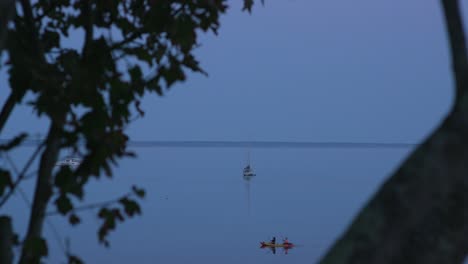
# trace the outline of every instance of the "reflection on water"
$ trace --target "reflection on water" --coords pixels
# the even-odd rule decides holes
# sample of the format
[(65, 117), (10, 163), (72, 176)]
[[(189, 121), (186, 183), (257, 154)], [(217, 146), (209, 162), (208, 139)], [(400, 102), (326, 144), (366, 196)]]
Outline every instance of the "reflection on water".
[[(50, 218), (57, 226), (62, 236), (71, 238), (73, 252), (89, 263), (137, 263), (256, 263), (314, 263), (343, 230), (364, 202), (406, 153), (408, 149), (324, 149), (290, 148), (252, 148), (252, 162), (256, 176), (244, 176), (241, 172), (246, 164), (245, 148), (194, 148), (147, 147), (134, 149), (139, 156), (135, 159), (124, 159), (115, 170), (113, 181), (93, 181), (87, 190), (84, 203), (113, 199), (128, 191), (133, 184), (145, 186), (148, 196), (142, 204), (143, 216), (121, 224), (110, 236), (111, 246), (108, 250), (98, 245), (96, 237), (97, 224), (94, 211), (80, 215), (83, 223), (72, 229), (65, 220), (58, 217)], [(281, 248), (259, 249), (259, 242), (273, 236), (291, 238), (294, 245), (301, 244), (300, 248), (287, 249)], [(26, 224), (27, 214), (19, 199), (19, 204), (13, 204), (7, 210), (15, 213), (18, 220), (15, 229), (20, 231)], [(51, 241), (49, 263), (59, 263), (64, 258), (55, 244)], [(21, 163), (32, 149), (27, 147), (16, 151), (14, 159)], [(45, 226), (45, 235), (50, 239), (53, 235)], [(24, 188), (33, 190), (32, 182)]]
[(270, 249), (273, 254), (276, 254), (276, 249), (279, 248), (283, 249), (284, 254), (287, 255), (289, 250), (295, 247), (295, 244), (291, 243), (287, 238), (283, 239), (283, 241), (281, 244), (277, 244), (276, 242), (276, 238), (274, 236), (273, 239), (271, 241), (267, 242), (261, 242), (260, 248), (263, 249)]
[(250, 196), (251, 198), (250, 191), (250, 187), (251, 181), (254, 176), (245, 176), (245, 175), (243, 176), (245, 183), (247, 198), (247, 211), (249, 216), (250, 216), (251, 208), (251, 201)]

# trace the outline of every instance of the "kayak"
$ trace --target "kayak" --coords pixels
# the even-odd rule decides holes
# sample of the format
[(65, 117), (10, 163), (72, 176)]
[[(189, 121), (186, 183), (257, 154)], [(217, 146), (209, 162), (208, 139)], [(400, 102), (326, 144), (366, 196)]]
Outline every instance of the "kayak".
[(285, 248), (292, 248), (294, 245), (291, 243), (274, 244), (270, 242), (260, 242), (262, 248), (263, 247), (270, 247), (274, 248), (278, 247)]

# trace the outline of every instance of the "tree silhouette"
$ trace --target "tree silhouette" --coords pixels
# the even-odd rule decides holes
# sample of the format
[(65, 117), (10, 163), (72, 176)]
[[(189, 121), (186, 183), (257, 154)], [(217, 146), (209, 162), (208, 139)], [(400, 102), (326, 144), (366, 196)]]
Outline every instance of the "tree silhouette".
[[(112, 176), (111, 163), (117, 163), (119, 158), (135, 155), (127, 151), (128, 138), (124, 130), (134, 117), (145, 115), (140, 106), (140, 99), (150, 91), (161, 95), (175, 83), (186, 80), (186, 72), (191, 71), (205, 74), (192, 50), (199, 44), (197, 37), (204, 32), (218, 33), (220, 15), (227, 11), (228, 0), (204, 0), (196, 1), (174, 0), (117, 0), (113, 1), (61, 0), (39, 0), (32, 3), (28, 0), (19, 0), (19, 9), (15, 10), (15, 0), (0, 0), (0, 51), (4, 46), (7, 53), (7, 60), (0, 66), (8, 68), (10, 93), (0, 112), (0, 133), (16, 105), (22, 103), (26, 94), (32, 95), (32, 99), (27, 102), (37, 116), (46, 116), (50, 122), (46, 137), (30, 160), (40, 158), (36, 184), (26, 236), (20, 239), (22, 247), (19, 263), (38, 263), (47, 252), (47, 242), (41, 237), (47, 206), (51, 201), (55, 204), (57, 212), (68, 218), (72, 225), (80, 223), (78, 208), (73, 201), (82, 200), (85, 195), (85, 187), (91, 177)], [(136, 198), (144, 197), (145, 191), (134, 186), (131, 193), (122, 196), (112, 205), (103, 203), (98, 215), (102, 223), (98, 231), (99, 241), (108, 246), (107, 235), (118, 223), (141, 212)], [(28, 164), (15, 178), (7, 168), (0, 168), (0, 208), (5, 204), (21, 183), (29, 168)], [(83, 158), (80, 165), (75, 171), (64, 165), (57, 173), (52, 170), (62, 149), (73, 149), (74, 154)], [(63, 47), (63, 40), (79, 31), (85, 32), (80, 48)], [(0, 151), (6, 152), (18, 146), (29, 136), (23, 133), (0, 147)], [(254, 0), (244, 0), (244, 9), (250, 12)], [(76, 256), (68, 256), (71, 263), (81, 262)], [(9, 241), (9, 237), (5, 239), (5, 232), (0, 232), (0, 241)], [(78, 147), (81, 142), (85, 145), (84, 150)]]
[(348, 229), (323, 258), (320, 263), (426, 263), (462, 263), (468, 250), (468, 99), (468, 60), (463, 27), (458, 0), (441, 0), (442, 8), (444, 12), (451, 52), (455, 84), (455, 101), (450, 112), (440, 126), (419, 146), (381, 187), (356, 217)]

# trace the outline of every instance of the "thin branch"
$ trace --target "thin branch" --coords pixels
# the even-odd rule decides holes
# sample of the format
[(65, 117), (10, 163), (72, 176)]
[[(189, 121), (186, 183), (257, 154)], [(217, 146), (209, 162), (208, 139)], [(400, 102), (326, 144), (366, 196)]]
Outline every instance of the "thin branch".
[[(30, 209), (31, 206), (31, 202), (24, 191), (19, 184), (16, 187), (18, 190), (22, 198), (26, 204)], [(8, 154), (9, 153), (5, 153), (4, 156), (5, 158), (12, 168), (17, 177), (18, 175), (19, 177), (20, 173), (16, 166)]]
[[(70, 213), (74, 213), (78, 211), (90, 210), (92, 209), (105, 207), (115, 203), (118, 203), (121, 199), (126, 198), (133, 197), (131, 196), (136, 195), (132, 192), (128, 192), (128, 193), (118, 198), (106, 201), (94, 203), (78, 207), (76, 207), (70, 211)], [(60, 215), (61, 213), (57, 211), (54, 211), (46, 213), (46, 216)]]
[[(61, 236), (56, 228), (50, 220), (49, 222), (46, 218), (46, 223), (51, 230), (52, 230), (54, 237), (57, 242), (57, 243), (63, 252), (65, 256), (68, 256), (64, 246), (62, 242)], [(24, 190), (20, 187), (22, 186), (17, 186), (19, 192), (24, 201), (28, 207), (30, 209), (32, 205)], [(20, 174), (17, 168), (7, 153), (5, 157), (10, 164), (14, 171), (17, 176), (20, 175)], [(26, 179), (26, 176), (23, 178)]]
[[(21, 5), (23, 10), (25, 21), (30, 31), (32, 40), (37, 42), (39, 38), (38, 38), (36, 29), (34, 21), (34, 16), (33, 16), (31, 4), (29, 0), (20, 0)], [(36, 54), (40, 56), (42, 54)]]
[(0, 113), (0, 134), (9, 117), (10, 116), (13, 109), (16, 104), (17, 100), (15, 92), (14, 94), (12, 91), (4, 104)]
[(25, 22), (28, 28), (31, 40), (31, 42), (34, 43), (35, 52), (37, 53), (31, 55), (36, 55), (35, 59), (38, 59), (41, 64), (46, 64), (46, 61), (40, 40), (39, 41), (38, 31), (36, 27), (35, 20), (32, 10), (31, 4), (29, 0), (20, 0), (20, 1), (24, 15)]
[(86, 22), (84, 26), (85, 36), (85, 37), (82, 49), (82, 53), (84, 58), (87, 58), (89, 52), (90, 46), (93, 40), (94, 31), (93, 24), (93, 20), (94, 20), (93, 16), (92, 7), (90, 1), (84, 1), (83, 4), (84, 5), (83, 10), (83, 14), (86, 18)]
[[(36, 150), (32, 155), (24, 167), (22, 171), (18, 175), (18, 177), (9, 190), (9, 191), (0, 201), (0, 208), (7, 202), (10, 197), (15, 191), (15, 190), (24, 178), (25, 178), (27, 171), (32, 164), (35, 159), (45, 145), (44, 141), (43, 143), (39, 145), (36, 149)], [(15, 166), (13, 169), (16, 170)]]
[[(41, 46), (37, 32), (32, 11), (31, 3), (27, 0), (20, 0), (26, 24), (29, 30), (29, 33), (32, 43), (35, 43), (35, 54), (41, 63), (45, 63), (46, 61)], [(17, 102), (21, 101), (25, 93), (19, 94), (12, 92), (3, 106), (0, 115), (0, 134), (6, 122)]]
[(139, 31), (134, 31), (126, 38), (119, 42), (113, 44), (111, 47), (112, 50), (119, 49), (126, 45), (127, 44), (132, 42), (137, 39), (141, 36), (141, 32)]
[(37, 170), (35, 171), (31, 172), (27, 174), (23, 177), (23, 180), (31, 179), (32, 178), (36, 176), (37, 176), (38, 171)]
[(459, 4), (459, 0), (441, 0), (445, 17), (446, 24), (451, 50), (452, 68), (453, 66), (454, 75), (456, 83), (456, 101), (458, 102), (462, 97), (468, 88), (468, 58), (466, 50), (466, 43), (464, 35), (463, 23), (460, 12)]

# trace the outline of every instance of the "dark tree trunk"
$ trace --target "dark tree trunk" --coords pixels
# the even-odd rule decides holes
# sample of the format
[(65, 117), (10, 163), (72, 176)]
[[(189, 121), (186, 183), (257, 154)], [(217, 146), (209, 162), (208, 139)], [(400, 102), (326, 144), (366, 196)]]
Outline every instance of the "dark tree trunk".
[(442, 0), (452, 55), (452, 60), (456, 86), (456, 100), (452, 111), (437, 130), (415, 150), (396, 172), (387, 180), (370, 201), (361, 211), (347, 230), (322, 259), (320, 263), (422, 263), (426, 264), (447, 263), (462, 263), (468, 251), (468, 93), (468, 66), (463, 28), (457, 0)]
[[(47, 145), (41, 157), (37, 180), (28, 228), (24, 242), (25, 246), (29, 242), (41, 238), (43, 225), (44, 225), (45, 215), (46, 209), (52, 193), (52, 171), (59, 154), (60, 148), (60, 136), (64, 119), (52, 122), (47, 138)], [(23, 246), (19, 263), (21, 264), (38, 263), (41, 256), (40, 256), (30, 248)]]
[(2, 53), (2, 51), (4, 47), (6, 38), (7, 36), (7, 26), (9, 21), (14, 17), (15, 13), (15, 0), (0, 0), (0, 56)]
[(0, 216), (0, 264), (12, 264), (13, 260), (13, 252), (12, 248), (13, 244), (13, 232), (11, 218), (6, 216)]
[(333, 247), (323, 259), (321, 263), (422, 263), (426, 264), (437, 263), (461, 263), (468, 249), (468, 176), (468, 120), (462, 118), (467, 115), (453, 114), (445, 120), (440, 128), (422, 144), (380, 189), (357, 217), (344, 235)]
[[(7, 26), (9, 21), (14, 17), (15, 13), (15, 0), (0, 0), (0, 57), (4, 48), (7, 36)], [(5, 102), (0, 113), (0, 134), (2, 130), (16, 103), (16, 99), (12, 92)]]

